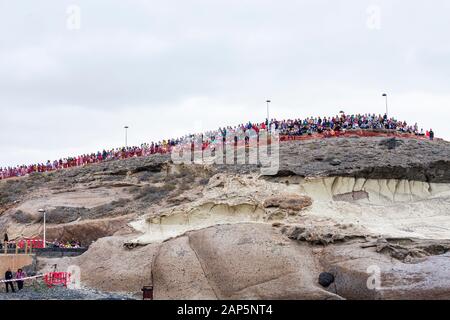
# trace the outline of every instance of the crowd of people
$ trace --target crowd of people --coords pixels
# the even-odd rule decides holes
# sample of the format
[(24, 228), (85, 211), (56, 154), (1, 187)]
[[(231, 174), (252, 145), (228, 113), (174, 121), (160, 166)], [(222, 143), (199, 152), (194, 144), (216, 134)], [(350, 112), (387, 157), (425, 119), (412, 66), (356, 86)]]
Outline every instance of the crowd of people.
[[(18, 248), (23, 249), (24, 247), (24, 243), (28, 241), (29, 243), (28, 247), (33, 246), (33, 248), (43, 248), (43, 240), (41, 239), (36, 240), (41, 244), (38, 247), (36, 242), (33, 241), (37, 239), (31, 239), (19, 240), (20, 241), (14, 240), (10, 241), (7, 233), (5, 232), (3, 242), (0, 242), (0, 250), (5, 250), (5, 246), (8, 249), (15, 250), (17, 246)], [(82, 248), (82, 245), (80, 241), (73, 240), (69, 241), (61, 241), (56, 239), (52, 242), (46, 241), (46, 247), (49, 248)]]
[(406, 121), (399, 121), (393, 118), (388, 118), (387, 115), (364, 114), (350, 115), (349, 116), (342, 112), (340, 114), (334, 117), (320, 117), (301, 119), (277, 121), (275, 124), (276, 128), (280, 130), (280, 135), (290, 135), (299, 136), (307, 134), (322, 133), (326, 136), (329, 132), (336, 131), (355, 130), (359, 129), (363, 130), (368, 129), (377, 130), (391, 130), (406, 133), (414, 134), (418, 136), (428, 134), (432, 138), (429, 134), (432, 130), (426, 133), (422, 128), (419, 132), (419, 127), (417, 123), (413, 125), (408, 125)]
[(82, 166), (107, 161), (152, 155), (158, 153), (168, 153), (176, 145), (200, 140), (204, 148), (213, 143), (217, 142), (217, 137), (222, 137), (225, 142), (225, 136), (234, 135), (251, 129), (255, 133), (272, 128), (278, 131), (281, 136), (297, 136), (318, 134), (327, 137), (335, 136), (336, 132), (359, 129), (364, 130), (373, 129), (371, 130), (383, 129), (412, 134), (429, 138), (431, 140), (435, 139), (433, 130), (425, 131), (419, 128), (418, 124), (408, 125), (406, 121), (399, 121), (386, 115), (365, 114), (347, 115), (341, 111), (338, 115), (331, 117), (309, 117), (305, 119), (281, 120), (271, 119), (261, 123), (248, 123), (235, 126), (229, 126), (202, 133), (186, 135), (180, 138), (142, 144), (140, 146), (126, 147), (99, 151), (95, 153), (79, 155), (41, 163), (4, 168), (0, 168), (0, 180), (13, 177), (18, 177), (38, 172), (46, 172), (73, 167)]
[(71, 241), (60, 241), (56, 239), (51, 243), (47, 244), (47, 246), (55, 248), (82, 248), (81, 243), (81, 242), (73, 240)]
[(94, 153), (81, 155), (72, 157), (62, 158), (58, 160), (51, 161), (49, 160), (44, 163), (40, 163), (28, 165), (23, 165), (14, 167), (0, 168), (0, 179), (23, 176), (37, 172), (47, 172), (74, 167), (87, 165), (101, 162), (128, 158), (133, 157), (147, 156), (151, 154), (160, 153), (165, 153), (169, 151), (171, 141), (168, 142), (164, 141), (159, 143), (143, 144), (140, 146), (126, 147), (100, 151)]

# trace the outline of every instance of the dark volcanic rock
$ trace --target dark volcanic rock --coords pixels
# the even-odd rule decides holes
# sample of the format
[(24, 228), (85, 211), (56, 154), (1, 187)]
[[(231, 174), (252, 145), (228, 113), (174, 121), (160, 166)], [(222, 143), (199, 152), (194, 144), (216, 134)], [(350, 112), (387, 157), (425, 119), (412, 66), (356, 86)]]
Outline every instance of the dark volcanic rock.
[(385, 139), (381, 141), (380, 141), (379, 145), (381, 146), (385, 146), (386, 148), (391, 150), (396, 148), (402, 144), (404, 142), (394, 137), (392, 138)]
[(330, 286), (334, 281), (335, 280), (333, 274), (327, 272), (323, 272), (319, 275), (319, 279), (318, 281), (320, 285), (326, 288)]
[(341, 164), (342, 162), (338, 159), (332, 159), (331, 161), (330, 159), (330, 164), (333, 166), (337, 166)]
[[(444, 141), (431, 141), (412, 139), (388, 139), (380, 137), (368, 137), (359, 139), (339, 138), (303, 141), (292, 141), (280, 144), (280, 172), (288, 171), (296, 175), (304, 177), (327, 176), (342, 176), (371, 179), (403, 179), (441, 183), (450, 182), (450, 142)], [(327, 161), (317, 161), (323, 158)]]

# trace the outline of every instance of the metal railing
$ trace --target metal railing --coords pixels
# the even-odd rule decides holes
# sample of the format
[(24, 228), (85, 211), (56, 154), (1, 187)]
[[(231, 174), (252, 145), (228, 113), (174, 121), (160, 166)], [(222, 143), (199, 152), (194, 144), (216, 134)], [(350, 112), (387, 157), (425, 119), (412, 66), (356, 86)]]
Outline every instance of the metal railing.
[(31, 244), (27, 241), (23, 241), (23, 245), (18, 245), (20, 244), (15, 241), (5, 241), (1, 243), (0, 244), (0, 254), (5, 254), (3, 255), (10, 254), (32, 254), (34, 250), (33, 245), (29, 245)]

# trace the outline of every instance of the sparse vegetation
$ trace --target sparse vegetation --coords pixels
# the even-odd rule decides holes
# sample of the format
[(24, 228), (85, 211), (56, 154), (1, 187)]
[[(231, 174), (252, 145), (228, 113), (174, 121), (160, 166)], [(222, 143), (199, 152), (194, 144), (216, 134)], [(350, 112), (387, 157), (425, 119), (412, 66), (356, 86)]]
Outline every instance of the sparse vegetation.
[(148, 202), (150, 203), (159, 201), (165, 197), (172, 191), (176, 189), (176, 185), (172, 183), (167, 183), (162, 186), (158, 187), (151, 185), (144, 186), (140, 191), (134, 198), (135, 200), (139, 200), (143, 202)]
[(1, 183), (0, 184), (0, 204), (1, 206), (10, 204), (19, 199), (30, 187), (29, 183), (23, 179), (18, 179), (16, 180), (7, 180)]
[(30, 223), (35, 222), (36, 218), (35, 218), (31, 215), (22, 211), (23, 210), (18, 210), (12, 216), (13, 219), (17, 222), (22, 224), (26, 224)]
[[(58, 224), (67, 223), (74, 221), (81, 217), (81, 216), (86, 215), (89, 210), (89, 209), (84, 208), (62, 207), (57, 207), (47, 213), (46, 218), (47, 222), (50, 223)], [(42, 217), (40, 217), (41, 221)]]

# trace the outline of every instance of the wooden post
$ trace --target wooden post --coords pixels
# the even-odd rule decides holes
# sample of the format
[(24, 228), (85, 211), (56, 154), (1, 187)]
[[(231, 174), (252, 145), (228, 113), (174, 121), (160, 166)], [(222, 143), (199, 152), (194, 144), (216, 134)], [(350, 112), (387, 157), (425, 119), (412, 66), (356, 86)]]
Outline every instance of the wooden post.
[(16, 241), (15, 249), (15, 253), (17, 256), (18, 252), (18, 248), (19, 248), (17, 244), (17, 243)]
[(8, 242), (5, 241), (4, 244), (4, 254), (6, 255), (7, 254), (7, 250)]
[(25, 241), (25, 254), (27, 254), (28, 250), (28, 241)]

